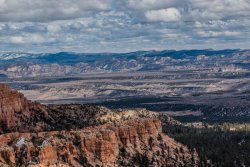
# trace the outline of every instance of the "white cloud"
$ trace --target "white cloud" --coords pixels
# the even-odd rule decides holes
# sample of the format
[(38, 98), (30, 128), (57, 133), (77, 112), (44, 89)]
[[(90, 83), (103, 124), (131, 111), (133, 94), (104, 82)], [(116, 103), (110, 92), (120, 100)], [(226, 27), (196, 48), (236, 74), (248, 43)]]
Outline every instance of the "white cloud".
[(10, 42), (12, 43), (19, 44), (24, 43), (24, 40), (22, 36), (14, 36), (10, 37)]
[(52, 33), (55, 33), (60, 31), (61, 30), (61, 26), (56, 24), (50, 24), (47, 26), (47, 30)]
[(193, 19), (198, 20), (208, 20), (208, 19), (212, 20), (227, 19), (234, 18), (247, 17), (245, 16), (250, 17), (250, 5), (249, 0), (211, 0), (207, 1), (201, 0), (186, 0), (189, 5), (189, 13), (188, 13)]
[(138, 0), (128, 0), (128, 7), (132, 9), (141, 10), (154, 10), (173, 7), (179, 6), (185, 4), (185, 1), (181, 0), (141, 0), (139, 3)]
[(224, 31), (220, 32), (212, 31), (199, 31), (197, 32), (199, 36), (204, 37), (219, 37), (223, 36), (228, 37), (232, 37), (236, 36), (236, 37), (240, 35), (240, 32), (234, 31)]
[(23, 34), (25, 35), (15, 36), (10, 37), (9, 41), (14, 44), (38, 44), (46, 42), (52, 41), (52, 39), (44, 39), (46, 38), (39, 34)]
[(83, 17), (89, 13), (87, 12), (108, 10), (111, 9), (111, 4), (112, 0), (59, 0), (61, 1), (55, 0), (0, 0), (0, 10), (1, 12), (0, 17), (0, 21), (7, 21), (5, 22), (13, 21), (18, 22), (29, 21), (44, 22), (56, 20), (60, 20), (73, 19)]
[(72, 48), (75, 51), (95, 52), (100, 51), (117, 51), (138, 50), (159, 48), (168, 49), (164, 47), (188, 48), (195, 47), (211, 48), (215, 45), (222, 46), (234, 47), (236, 43), (246, 48), (250, 40), (250, 5), (249, 0), (148, 0), (46, 0), (0, 0), (0, 50), (14, 50), (18, 49), (49, 51)]
[(145, 17), (146, 17), (148, 21), (154, 22), (161, 21), (166, 22), (179, 21), (181, 19), (181, 15), (179, 11), (175, 8), (168, 8), (166, 9), (154, 10), (148, 11), (145, 13)]

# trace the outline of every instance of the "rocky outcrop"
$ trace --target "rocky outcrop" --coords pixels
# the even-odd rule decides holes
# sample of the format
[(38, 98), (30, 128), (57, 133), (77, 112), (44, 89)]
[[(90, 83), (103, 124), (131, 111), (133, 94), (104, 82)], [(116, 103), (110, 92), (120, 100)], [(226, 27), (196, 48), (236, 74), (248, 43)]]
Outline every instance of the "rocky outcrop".
[(10, 87), (4, 84), (0, 84), (0, 133), (15, 132), (36, 132), (56, 130), (75, 129), (83, 128), (89, 126), (93, 126), (100, 125), (106, 123), (118, 123), (126, 120), (146, 118), (158, 118), (162, 119), (164, 123), (175, 122), (170, 117), (151, 112), (144, 109), (126, 110), (111, 110), (107, 108), (99, 106), (79, 105), (75, 104), (67, 105), (51, 105), (45, 106), (38, 103), (27, 100), (24, 95), (16, 91), (10, 89)]
[(153, 112), (142, 108), (130, 109), (116, 109), (118, 110), (112, 109), (112, 110), (102, 106), (94, 106), (75, 104), (66, 104), (62, 105), (48, 105), (49, 113), (56, 121), (57, 126), (63, 127), (66, 124), (71, 124), (78, 117), (77, 121), (75, 121), (73, 125), (69, 126), (74, 128), (79, 127), (83, 127), (96, 125), (100, 125), (106, 123), (119, 123), (124, 121), (142, 119), (148, 118), (155, 119), (159, 119), (161, 120), (163, 124), (180, 125), (180, 122), (179, 122), (165, 114), (161, 113)]
[(130, 121), (126, 121), (121, 124), (104, 124), (104, 125), (77, 130), (65, 131), (58, 131), (34, 133), (16, 133), (1, 135), (0, 138), (1, 143), (0, 154), (0, 162), (9, 165), (20, 165), (43, 166), (63, 164), (67, 166), (104, 166), (108, 167), (119, 166), (138, 166), (142, 163), (146, 163), (147, 165), (160, 166), (164, 165), (169, 166), (195, 166), (197, 163), (197, 152), (189, 150), (183, 145), (174, 141), (174, 140), (161, 133), (161, 123), (159, 120), (151, 119), (142, 119), (144, 120)]
[(139, 109), (134, 111), (130, 110), (125, 110), (113, 111), (104, 107), (81, 105), (56, 105), (46, 106), (27, 100), (22, 94), (12, 90), (6, 85), (0, 84), (0, 134), (0, 166), (31, 166), (35, 167), (52, 166), (102, 166), (106, 167), (125, 166), (139, 166), (143, 164), (145, 166), (196, 166), (198, 157), (196, 151), (190, 151), (188, 148), (165, 135), (161, 131), (162, 123), (159, 119), (159, 115), (153, 113), (146, 110)]
[(16, 91), (10, 89), (10, 87), (4, 84), (0, 84), (0, 134), (3, 133), (7, 132), (20, 131), (27, 131), (31, 130), (38, 131), (45, 128), (46, 126), (46, 120), (49, 120), (47, 108), (35, 102), (32, 102), (26, 99), (23, 94), (20, 93)]

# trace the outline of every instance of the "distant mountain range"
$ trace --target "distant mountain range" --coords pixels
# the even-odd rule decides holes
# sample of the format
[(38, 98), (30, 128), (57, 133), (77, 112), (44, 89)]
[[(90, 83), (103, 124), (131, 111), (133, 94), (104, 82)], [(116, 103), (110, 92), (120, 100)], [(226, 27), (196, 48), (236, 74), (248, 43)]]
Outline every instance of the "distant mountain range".
[(234, 53), (241, 52), (250, 52), (250, 50), (230, 49), (224, 50), (220, 50), (207, 49), (203, 50), (169, 50), (157, 51), (153, 50), (149, 51), (140, 51), (124, 53), (80, 53), (70, 52), (48, 53), (39, 53), (17, 52), (0, 52), (0, 59), (1, 61), (6, 60), (6, 61), (11, 60), (15, 60), (28, 58), (35, 59), (41, 59), (49, 61), (53, 61), (53, 60), (58, 58), (69, 59), (77, 58), (78, 61), (86, 61), (94, 59), (94, 60), (102, 58), (104, 59), (111, 56), (112, 57), (124, 57), (131, 58), (139, 56), (152, 57), (156, 56), (161, 57), (169, 57), (178, 59), (183, 58), (187, 56), (195, 57), (201, 55), (213, 56), (214, 55), (230, 55)]
[(187, 70), (191, 70), (199, 68), (206, 68), (218, 70), (226, 69), (233, 70), (242, 70), (249, 69), (250, 50), (241, 50), (237, 49), (233, 50), (214, 50), (209, 49), (205, 50), (183, 50), (177, 51), (173, 50), (155, 51), (141, 51), (126, 53), (74, 53), (70, 52), (50, 53), (39, 53), (39, 54), (19, 52), (0, 52), (0, 77), (8, 77), (12, 78), (19, 77), (53, 76), (77, 75), (85, 73), (119, 72), (130, 71), (148, 71), (181, 70), (179, 69)]

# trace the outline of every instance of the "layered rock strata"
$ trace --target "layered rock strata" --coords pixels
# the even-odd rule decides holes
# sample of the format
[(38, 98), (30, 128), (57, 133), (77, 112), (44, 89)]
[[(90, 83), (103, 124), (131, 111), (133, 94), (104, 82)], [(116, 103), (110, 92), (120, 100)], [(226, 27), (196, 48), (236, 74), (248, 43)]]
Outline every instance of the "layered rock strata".
[(28, 166), (43, 166), (63, 164), (67, 166), (104, 166), (108, 167), (121, 166), (138, 166), (143, 161), (149, 165), (158, 166), (195, 166), (197, 163), (197, 152), (189, 150), (183, 145), (174, 141), (174, 140), (161, 133), (161, 123), (159, 120), (151, 119), (143, 119), (145, 120), (130, 121), (126, 121), (121, 124), (116, 125), (112, 124), (106, 124), (99, 126), (86, 128), (77, 130), (65, 131), (57, 131), (34, 133), (15, 133), (5, 134), (0, 136), (1, 145), (0, 150), (0, 162), (6, 165), (15, 166), (25, 165)]
[[(90, 167), (101, 166), (105, 167), (130, 166), (197, 166), (198, 156), (195, 150), (190, 150), (185, 146), (177, 142), (165, 135), (161, 132), (162, 122), (158, 119), (160, 115), (144, 110), (112, 111), (104, 107), (77, 105), (45, 106), (38, 103), (29, 101), (20, 93), (11, 89), (4, 84), (0, 84), (0, 166), (31, 166), (35, 167), (52, 166), (72, 166), (76, 167), (85, 166)], [(163, 121), (169, 119), (166, 117)]]

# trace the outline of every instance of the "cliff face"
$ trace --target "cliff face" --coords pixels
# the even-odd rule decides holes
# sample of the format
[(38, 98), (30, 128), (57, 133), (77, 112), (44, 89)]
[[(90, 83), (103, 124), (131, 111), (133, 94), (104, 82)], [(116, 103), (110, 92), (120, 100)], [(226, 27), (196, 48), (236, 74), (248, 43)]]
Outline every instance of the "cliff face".
[(16, 131), (27, 131), (31, 130), (38, 131), (41, 129), (45, 128), (46, 125), (45, 120), (48, 120), (48, 113), (47, 108), (35, 102), (31, 102), (24, 97), (24, 95), (16, 91), (10, 89), (8, 85), (0, 84), (0, 134), (2, 133)]
[(110, 124), (106, 124), (99, 126), (77, 130), (67, 131), (60, 131), (33, 133), (16, 133), (1, 135), (0, 138), (1, 143), (0, 154), (0, 162), (9, 165), (21, 165), (43, 166), (61, 164), (72, 166), (96, 166), (96, 165), (109, 167), (118, 166), (137, 166), (142, 163), (145, 163), (157, 166), (165, 165), (170, 166), (182, 166), (185, 164), (188, 166), (194, 166), (197, 162), (197, 155), (195, 151), (191, 151), (181, 144), (176, 142), (167, 136), (161, 133), (161, 122), (153, 119), (143, 119), (145, 120), (131, 121), (126, 121), (121, 124), (116, 125)]
[(24, 95), (14, 90), (11, 90), (9, 86), (0, 83), (0, 134), (10, 132), (36, 132), (56, 130), (68, 130), (78, 128), (83, 128), (89, 126), (94, 126), (110, 122), (115, 123), (121, 122), (127, 120), (146, 118), (155, 118), (160, 119), (165, 123), (171, 123), (178, 124), (174, 121), (168, 116), (151, 112), (144, 109), (126, 110), (113, 111), (104, 107), (97, 106), (79, 105), (53, 105), (45, 106), (38, 103), (27, 100)]
[(195, 166), (197, 163), (197, 155), (195, 151), (191, 151), (186, 147), (161, 133), (161, 122), (158, 118), (159, 116), (143, 110), (127, 111), (112, 111), (103, 107), (98, 107), (78, 105), (45, 106), (28, 100), (21, 94), (16, 91), (11, 90), (7, 85), (0, 84), (0, 135), (0, 166), (49, 166), (102, 166), (106, 167), (123, 166), (137, 166), (141, 165), (166, 166)]

